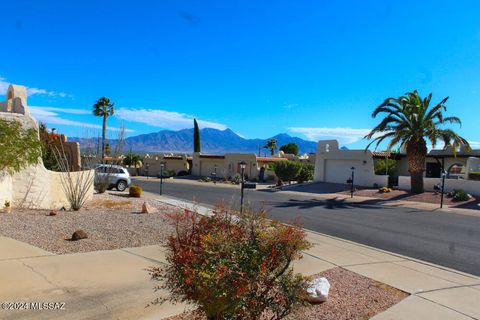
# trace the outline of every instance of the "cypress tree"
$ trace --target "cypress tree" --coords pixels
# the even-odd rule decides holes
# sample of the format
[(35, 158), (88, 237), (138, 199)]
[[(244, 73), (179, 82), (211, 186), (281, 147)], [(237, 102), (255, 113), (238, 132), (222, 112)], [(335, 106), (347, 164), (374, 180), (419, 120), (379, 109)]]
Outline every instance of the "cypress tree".
[(194, 152), (201, 152), (200, 141), (200, 132), (198, 124), (195, 118), (194, 120)]

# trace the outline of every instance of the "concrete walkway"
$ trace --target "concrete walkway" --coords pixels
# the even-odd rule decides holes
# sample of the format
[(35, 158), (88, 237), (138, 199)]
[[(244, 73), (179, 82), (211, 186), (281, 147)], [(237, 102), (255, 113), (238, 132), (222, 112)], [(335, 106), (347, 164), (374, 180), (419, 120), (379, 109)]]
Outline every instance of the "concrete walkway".
[[(62, 255), (55, 255), (21, 242), (0, 236), (0, 302), (65, 302), (65, 310), (43, 311), (36, 310), (22, 311), (13, 311), (0, 310), (0, 319), (160, 319), (182, 312), (188, 308), (184, 305), (172, 305), (168, 303), (146, 307), (150, 302), (160, 295), (165, 296), (165, 292), (154, 293), (153, 288), (155, 283), (150, 280), (145, 268), (165, 262), (164, 253), (160, 246), (152, 246)], [(317, 273), (336, 266), (342, 267), (410, 293), (412, 295), (385, 312), (378, 315), (374, 319), (480, 319), (480, 278), (478, 277), (340, 239), (308, 231), (308, 240), (314, 243), (314, 247), (304, 254), (304, 258), (294, 265), (295, 270), (306, 275)], [(207, 215), (210, 209), (163, 197), (160, 201), (173, 205), (194, 208)]]

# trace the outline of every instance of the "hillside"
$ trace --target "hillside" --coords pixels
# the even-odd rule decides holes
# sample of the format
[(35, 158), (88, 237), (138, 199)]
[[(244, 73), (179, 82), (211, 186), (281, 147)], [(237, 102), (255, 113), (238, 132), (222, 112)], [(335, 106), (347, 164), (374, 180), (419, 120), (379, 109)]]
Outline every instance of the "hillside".
[[(136, 152), (145, 152), (149, 153), (168, 152), (191, 153), (193, 150), (193, 129), (186, 129), (177, 131), (163, 130), (158, 132), (129, 137), (125, 139), (123, 150), (127, 150), (131, 149)], [(218, 154), (229, 152), (249, 152), (257, 154), (260, 147), (264, 146), (268, 139), (246, 139), (241, 137), (229, 129), (224, 130), (220, 130), (209, 128), (201, 129), (201, 142), (202, 152)], [(276, 139), (278, 146), (291, 142), (296, 143), (299, 147), (300, 154), (307, 153), (316, 152), (316, 143), (283, 133), (272, 137)], [(82, 149), (95, 146), (97, 139), (69, 138), (70, 141), (79, 141)], [(116, 140), (108, 140), (112, 147), (116, 144)], [(268, 154), (268, 150), (262, 149), (261, 154)]]

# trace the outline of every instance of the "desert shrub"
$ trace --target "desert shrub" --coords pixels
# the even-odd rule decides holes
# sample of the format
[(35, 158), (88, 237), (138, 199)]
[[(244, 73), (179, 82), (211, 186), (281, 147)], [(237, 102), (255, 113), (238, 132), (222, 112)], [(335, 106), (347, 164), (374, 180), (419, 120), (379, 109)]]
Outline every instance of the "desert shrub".
[(108, 184), (103, 182), (99, 182), (97, 179), (94, 184), (94, 190), (98, 193), (100, 194), (105, 193), (108, 188)]
[(182, 170), (178, 172), (177, 175), (178, 176), (188, 176), (189, 174), (189, 172), (184, 170)]
[(378, 192), (381, 193), (387, 193), (392, 192), (392, 189), (387, 187), (381, 187), (383, 188), (379, 188)]
[[(164, 169), (162, 173), (163, 177), (163, 178), (167, 178), (174, 177), (176, 174), (177, 173), (173, 170)], [(160, 172), (157, 177), (160, 178)]]
[(459, 201), (466, 201), (470, 199), (471, 197), (468, 193), (461, 189), (453, 189), (448, 195), (454, 199), (452, 200)]
[(5, 171), (10, 174), (17, 172), (30, 165), (34, 165), (38, 163), (41, 156), (42, 144), (38, 138), (36, 130), (32, 128), (26, 129), (22, 127), (21, 123), (15, 120), (11, 121), (0, 119), (0, 147), (0, 171)]
[(302, 163), (301, 166), (300, 170), (296, 178), (297, 181), (299, 182), (303, 182), (313, 180), (314, 174), (314, 165), (305, 163)]
[(278, 178), (283, 181), (291, 181), (297, 179), (298, 176), (302, 168), (302, 164), (298, 162), (290, 161), (286, 160), (284, 161), (279, 161), (274, 163), (274, 171)]
[(474, 180), (480, 180), (480, 172), (470, 172), (469, 175), (469, 179)]
[(376, 175), (391, 175), (394, 173), (396, 166), (396, 160), (392, 159), (387, 159), (387, 161), (384, 159), (379, 159), (374, 162), (374, 170)]
[(159, 267), (151, 267), (149, 271), (153, 279), (162, 283), (155, 289), (165, 289), (171, 292), (169, 300), (173, 302), (187, 302), (196, 304), (206, 315), (208, 319), (258, 319), (268, 314), (268, 319), (280, 319), (287, 315), (294, 307), (303, 301), (303, 290), (305, 282), (301, 275), (293, 273), (291, 262), (301, 257), (301, 251), (309, 247), (304, 231), (298, 227), (267, 220), (265, 212), (257, 213), (246, 210), (244, 214), (233, 216), (225, 208), (217, 208), (211, 216), (202, 216), (187, 210), (168, 215), (176, 232), (168, 238), (166, 249), (166, 265)]
[(132, 197), (140, 198), (142, 193), (142, 189), (139, 185), (135, 184), (132, 184), (129, 189), (129, 196)]
[(231, 178), (232, 183), (236, 184), (240, 184), (242, 181), (242, 176), (238, 173), (236, 173), (232, 178), (232, 180)]

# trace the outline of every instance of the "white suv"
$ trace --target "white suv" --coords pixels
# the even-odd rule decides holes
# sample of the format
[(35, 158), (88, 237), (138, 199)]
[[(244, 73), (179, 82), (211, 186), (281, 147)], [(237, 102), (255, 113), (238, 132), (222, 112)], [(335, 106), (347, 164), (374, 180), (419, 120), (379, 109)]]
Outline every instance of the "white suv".
[(131, 182), (131, 178), (127, 169), (117, 165), (111, 165), (105, 164), (107, 165), (100, 165), (95, 168), (95, 183), (103, 182), (108, 183), (108, 188), (110, 189), (114, 187), (119, 191), (123, 191), (130, 186)]

